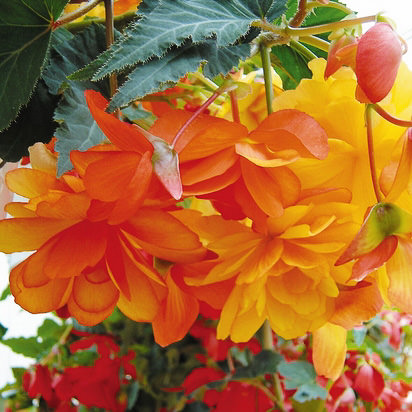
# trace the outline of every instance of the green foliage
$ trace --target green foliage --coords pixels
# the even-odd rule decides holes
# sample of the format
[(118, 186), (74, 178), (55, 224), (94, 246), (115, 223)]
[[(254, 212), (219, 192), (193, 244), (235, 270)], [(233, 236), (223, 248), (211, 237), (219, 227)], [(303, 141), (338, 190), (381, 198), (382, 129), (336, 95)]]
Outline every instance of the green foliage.
[(72, 165), (69, 156), (71, 150), (84, 150), (103, 141), (105, 137), (91, 115), (88, 108), (83, 94), (86, 89), (97, 90), (108, 96), (108, 88), (105, 81), (96, 83), (88, 81), (83, 82), (68, 80), (67, 76), (85, 65), (105, 49), (105, 34), (103, 26), (93, 25), (80, 33), (59, 44), (54, 48), (51, 61), (43, 76), (51, 92), (56, 94), (63, 89), (64, 94), (55, 111), (54, 118), (59, 124), (54, 134), (57, 138), (56, 149), (59, 153), (58, 164), (58, 176), (71, 169)]
[(280, 45), (272, 48), (272, 52), (274, 67), (276, 71), (282, 79), (283, 88), (286, 90), (295, 89), (298, 85), (302, 78), (310, 78), (312, 74), (308, 67), (306, 59), (304, 57), (291, 47), (286, 45)]
[(3, 338), (6, 333), (8, 329), (0, 323), (0, 341)]
[(173, 47), (169, 50), (160, 58), (154, 58), (144, 64), (138, 64), (129, 75), (128, 79), (114, 96), (109, 106), (109, 111), (126, 105), (132, 101), (143, 97), (148, 94), (163, 90), (171, 86), (187, 73), (196, 71), (201, 63), (207, 61), (204, 71), (205, 75), (212, 78), (221, 73), (226, 73), (234, 66), (238, 64), (240, 59), (246, 59), (251, 51), (248, 45), (239, 45), (223, 47), (218, 47), (215, 40), (209, 39), (199, 44), (194, 44), (188, 40), (184, 45), (177, 47)]
[(195, 44), (213, 36), (216, 37), (217, 47), (227, 46), (233, 44), (248, 32), (251, 23), (265, 17), (268, 13), (270, 21), (280, 15), (284, 10), (285, 0), (266, 0), (262, 2), (255, 0), (242, 1), (238, 0), (225, 1), (215, 0), (176, 0), (172, 2), (158, 2), (157, 7), (150, 6), (147, 11), (143, 11), (141, 20), (131, 25), (127, 31), (127, 36), (106, 53), (106, 62), (95, 74), (95, 79), (101, 78), (113, 72), (134, 65), (139, 62), (146, 62), (149, 58), (162, 56), (166, 50), (173, 46), (181, 46), (189, 37)]
[(295, 361), (291, 362), (283, 362), (279, 364), (278, 371), (285, 379), (285, 389), (297, 389), (293, 397), (297, 401), (302, 403), (310, 400), (319, 398), (322, 399), (326, 399), (327, 395), (327, 391), (316, 383), (316, 373), (312, 364), (305, 361)]
[(11, 293), (10, 289), (10, 285), (8, 285), (3, 291), (1, 294), (0, 299), (0, 301), (2, 301), (6, 299)]
[(252, 360), (248, 366), (237, 368), (233, 376), (233, 379), (237, 379), (252, 378), (263, 375), (267, 373), (272, 374), (276, 373), (278, 366), (283, 359), (283, 356), (275, 352), (268, 350), (261, 350)]
[(0, 83), (0, 130), (8, 127), (19, 111), (22, 105), (27, 103), (44, 66), (52, 33), (50, 24), (57, 19), (68, 0), (32, 0), (28, 2), (21, 0), (10, 1), (6, 0), (0, 0), (0, 56), (2, 56), (0, 67), (1, 72)]

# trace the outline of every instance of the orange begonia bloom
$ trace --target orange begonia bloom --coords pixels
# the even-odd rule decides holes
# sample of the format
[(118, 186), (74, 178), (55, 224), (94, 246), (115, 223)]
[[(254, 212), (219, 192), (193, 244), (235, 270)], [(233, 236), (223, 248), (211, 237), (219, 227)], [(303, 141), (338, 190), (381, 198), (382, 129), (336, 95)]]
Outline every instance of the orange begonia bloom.
[[(55, 310), (67, 304), (69, 312), (82, 324), (93, 325), (108, 317), (116, 305), (128, 316), (137, 321), (151, 321), (157, 317), (163, 300), (167, 305), (168, 288), (173, 286), (169, 281), (165, 281), (145, 258), (145, 253), (173, 262), (195, 262), (202, 258), (206, 252), (195, 234), (168, 212), (142, 208), (129, 218), (116, 225), (103, 219), (88, 219), (88, 213), (92, 199), (85, 191), (82, 179), (69, 174), (57, 179), (47, 171), (23, 168), (9, 172), (5, 181), (11, 190), (30, 199), (28, 203), (10, 203), (5, 210), (16, 217), (0, 221), (0, 249), (4, 252), (38, 250), (12, 270), (10, 277), (11, 290), (17, 303), (30, 312), (37, 313)], [(172, 328), (169, 339), (179, 339)], [(37, 157), (32, 159), (32, 164), (43, 164)]]

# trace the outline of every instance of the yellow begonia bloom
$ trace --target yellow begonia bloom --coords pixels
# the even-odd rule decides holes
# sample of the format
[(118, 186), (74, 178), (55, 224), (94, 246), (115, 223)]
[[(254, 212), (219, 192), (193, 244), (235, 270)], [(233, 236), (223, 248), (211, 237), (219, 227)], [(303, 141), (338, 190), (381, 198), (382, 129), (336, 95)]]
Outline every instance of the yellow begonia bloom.
[[(350, 68), (343, 67), (325, 81), (324, 76), (326, 61), (322, 59), (315, 59), (308, 64), (313, 73), (312, 79), (303, 79), (295, 90), (286, 91), (274, 98), (273, 109), (277, 110), (294, 108), (309, 114), (325, 129), (329, 139), (330, 150), (327, 159), (321, 161), (314, 159), (301, 159), (293, 164), (291, 168), (301, 180), (303, 189), (317, 187), (344, 187), (352, 191), (352, 203), (359, 206), (356, 216), (358, 223), (362, 222), (365, 210), (376, 202), (370, 173), (364, 112), (365, 107), (355, 99), (356, 77)], [(406, 129), (387, 122), (375, 113), (373, 117), (373, 136), (378, 177), (384, 167), (390, 163), (392, 154)], [(386, 110), (395, 116), (407, 119), (412, 115), (412, 74), (404, 64), (402, 64), (392, 90), (380, 104)]]

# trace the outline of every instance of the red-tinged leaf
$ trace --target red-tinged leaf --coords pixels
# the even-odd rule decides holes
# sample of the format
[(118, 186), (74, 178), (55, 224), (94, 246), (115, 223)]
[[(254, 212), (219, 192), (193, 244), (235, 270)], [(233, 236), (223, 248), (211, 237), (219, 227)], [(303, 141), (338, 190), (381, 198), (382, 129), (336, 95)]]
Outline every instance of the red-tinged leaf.
[(378, 399), (382, 393), (385, 383), (382, 375), (376, 368), (366, 363), (360, 367), (357, 375), (354, 382), (353, 389), (359, 394), (361, 398), (367, 402), (372, 402)]
[(298, 110), (292, 109), (285, 109), (273, 113), (266, 118), (258, 127), (255, 131), (250, 134), (250, 138), (255, 141), (267, 144), (271, 150), (278, 151), (292, 149), (296, 150), (302, 157), (314, 157), (320, 159), (325, 159), (329, 153), (328, 137), (325, 131), (316, 120), (307, 114)]
[(356, 60), (356, 73), (359, 85), (362, 90), (371, 102), (374, 103), (381, 101), (389, 92), (394, 84), (402, 57), (402, 46), (398, 36), (389, 24), (383, 23), (377, 23), (364, 34), (359, 41), (357, 49)]
[(143, 154), (144, 152), (153, 150), (151, 143), (132, 125), (122, 121), (112, 114), (110, 114), (105, 111), (108, 105), (108, 102), (100, 93), (93, 90), (85, 90), (85, 97), (91, 113), (100, 128), (109, 140), (119, 148), (126, 151), (134, 151)]
[(360, 281), (364, 279), (368, 274), (377, 269), (387, 262), (396, 250), (398, 243), (397, 237), (392, 235), (386, 238), (374, 249), (370, 252), (365, 255), (361, 256), (357, 262), (356, 261), (352, 269), (352, 274), (349, 280), (355, 280)]

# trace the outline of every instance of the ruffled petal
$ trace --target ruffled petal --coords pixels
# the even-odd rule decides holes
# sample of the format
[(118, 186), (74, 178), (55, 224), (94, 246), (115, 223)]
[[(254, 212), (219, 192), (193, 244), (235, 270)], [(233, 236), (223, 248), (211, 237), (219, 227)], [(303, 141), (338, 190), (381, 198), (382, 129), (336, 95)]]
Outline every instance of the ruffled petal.
[(339, 377), (342, 372), (345, 360), (347, 347), (346, 346), (346, 329), (340, 326), (330, 323), (326, 323), (325, 325), (313, 332), (313, 364), (318, 375), (322, 375), (330, 379), (335, 380)]

